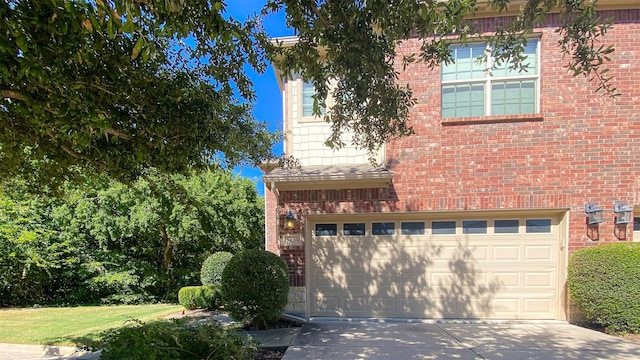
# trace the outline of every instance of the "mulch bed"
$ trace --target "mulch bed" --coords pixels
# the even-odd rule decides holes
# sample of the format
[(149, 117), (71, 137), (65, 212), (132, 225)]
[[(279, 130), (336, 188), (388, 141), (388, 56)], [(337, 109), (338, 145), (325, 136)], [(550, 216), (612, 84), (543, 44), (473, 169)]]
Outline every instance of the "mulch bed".
[(278, 360), (282, 358), (284, 356), (285, 350), (277, 351), (272, 351), (262, 350), (252, 359), (255, 360)]

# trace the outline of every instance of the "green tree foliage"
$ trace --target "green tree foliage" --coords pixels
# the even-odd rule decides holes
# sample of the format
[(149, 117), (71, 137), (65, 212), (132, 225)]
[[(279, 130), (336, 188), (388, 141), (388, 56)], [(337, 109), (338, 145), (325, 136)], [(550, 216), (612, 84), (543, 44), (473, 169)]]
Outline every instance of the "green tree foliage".
[[(258, 163), (269, 155), (275, 136), (267, 131), (264, 124), (257, 122), (250, 113), (250, 102), (255, 97), (244, 67), (250, 66), (259, 71), (264, 70), (264, 36), (254, 19), (242, 22), (224, 16), (224, 3), (220, 1), (196, 0), (120, 0), (116, 1), (30, 0), (0, 1), (0, 176), (8, 178), (18, 174), (49, 182), (70, 177), (68, 165), (76, 165), (121, 179), (135, 179), (144, 168), (152, 166), (166, 173), (210, 165), (213, 160), (230, 164), (241, 162)], [(35, 173), (31, 165), (34, 160), (40, 162)], [(25, 157), (25, 145), (31, 147)]]
[(43, 197), (29, 194), (16, 181), (0, 195), (0, 303), (7, 304), (57, 303), (133, 303), (162, 300), (174, 301), (179, 287), (199, 283), (201, 265), (208, 255), (220, 251), (236, 252), (262, 246), (264, 224), (262, 199), (257, 196), (254, 183), (246, 179), (236, 178), (226, 171), (206, 171), (189, 175), (165, 175), (149, 170), (144, 178), (127, 185), (113, 181), (95, 181), (83, 187), (68, 186), (65, 197)]
[[(281, 69), (301, 74), (303, 78), (312, 80), (318, 92), (313, 112), (320, 117), (330, 90), (328, 86), (330, 79), (337, 79), (337, 84), (332, 91), (332, 106), (325, 118), (332, 126), (332, 134), (326, 143), (330, 146), (339, 148), (344, 145), (344, 132), (353, 132), (352, 142), (373, 154), (391, 138), (411, 134), (412, 130), (407, 124), (409, 109), (414, 103), (411, 89), (396, 82), (398, 63), (405, 66), (414, 62), (422, 62), (432, 68), (452, 61), (449, 45), (484, 40), (492, 45), (491, 55), (501, 62), (510, 61), (515, 69), (523, 68), (523, 46), (535, 26), (543, 23), (550, 12), (558, 12), (560, 40), (558, 46), (567, 58), (567, 66), (575, 75), (584, 74), (595, 82), (597, 89), (612, 94), (616, 93), (604, 65), (614, 48), (600, 42), (611, 25), (598, 17), (596, 1), (528, 0), (524, 3), (507, 0), (491, 0), (482, 3), (472, 0), (428, 1), (419, 0), (399, 1), (377, 0), (358, 1), (348, 0), (322, 1), (269, 0), (265, 11), (285, 10), (288, 24), (296, 30), (299, 40), (295, 45), (282, 47), (276, 54)], [(503, 26), (498, 25), (495, 36), (485, 36), (470, 18), (481, 8), (489, 8), (495, 12), (515, 11), (515, 15), (507, 19)], [(413, 52), (399, 45), (408, 37), (420, 42), (419, 51)]]
[[(408, 64), (419, 60), (432, 67), (451, 60), (448, 44), (482, 40), (492, 43), (493, 56), (521, 69), (523, 43), (536, 25), (542, 23), (551, 11), (559, 15), (560, 50), (566, 54), (568, 70), (588, 76), (603, 91), (615, 94), (604, 65), (613, 49), (600, 41), (611, 25), (598, 17), (596, 1), (529, 0), (523, 3), (506, 0), (491, 0), (486, 4), (471, 0), (430, 1), (346, 0), (324, 1), (266, 0), (263, 14), (281, 10), (300, 40), (295, 46), (279, 49), (273, 47), (256, 19), (240, 22), (226, 15), (224, 0), (110, 0), (88, 1), (58, 0), (12, 0), (0, 2), (0, 177), (9, 178), (17, 174), (47, 184), (73, 177), (67, 165), (81, 165), (84, 173), (95, 171), (122, 179), (133, 179), (150, 165), (166, 173), (205, 166), (214, 161), (233, 163), (241, 161), (258, 162), (269, 156), (274, 137), (249, 114), (254, 96), (251, 83), (243, 70), (248, 66), (262, 72), (266, 65), (264, 57), (279, 58), (282, 70), (300, 73), (306, 79), (312, 79), (319, 92), (315, 112), (319, 115), (328, 95), (328, 79), (339, 79), (332, 95), (334, 103), (326, 117), (334, 130), (326, 144), (337, 148), (345, 144), (342, 134), (351, 130), (355, 144), (373, 153), (391, 138), (413, 133), (406, 120), (414, 100), (411, 89), (396, 83), (396, 61)], [(480, 30), (469, 20), (480, 6), (499, 11), (521, 9), (489, 38), (480, 36)], [(397, 44), (410, 37), (421, 39), (421, 50), (413, 54), (400, 51)]]
[(614, 333), (625, 332), (640, 333), (640, 244), (634, 243), (614, 243), (577, 250), (572, 256), (569, 263), (567, 283), (572, 298), (584, 313), (587, 319), (606, 328), (608, 332)]
[(289, 271), (286, 262), (277, 255), (267, 251), (258, 249), (248, 249), (234, 255), (223, 271), (222, 280), (222, 291), (225, 308), (234, 320), (248, 323), (259, 328), (264, 328), (269, 324), (277, 321), (283, 312), (288, 301), (289, 279)]
[(57, 241), (57, 228), (51, 215), (54, 208), (61, 203), (56, 200), (51, 200), (41, 196), (34, 196), (26, 193), (19, 182), (14, 182), (15, 186), (10, 197), (4, 192), (0, 191), (0, 305), (19, 303), (35, 303), (51, 301), (55, 295), (58, 279), (53, 279), (52, 275), (61, 271), (68, 267), (73, 265), (73, 258), (68, 258), (73, 252), (71, 244)]

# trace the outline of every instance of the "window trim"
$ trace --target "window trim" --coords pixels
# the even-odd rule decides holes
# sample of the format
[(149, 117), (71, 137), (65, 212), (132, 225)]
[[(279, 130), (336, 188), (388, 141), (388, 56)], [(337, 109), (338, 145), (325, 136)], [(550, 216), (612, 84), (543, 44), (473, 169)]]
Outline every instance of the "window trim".
[[(443, 80), (443, 76), (442, 72), (443, 66), (441, 63), (440, 82), (440, 116), (442, 121), (452, 125), (459, 125), (460, 119), (477, 118), (495, 118), (496, 122), (503, 118), (512, 120), (514, 118), (521, 121), (526, 121), (529, 117), (536, 121), (540, 115), (541, 81), (541, 41), (540, 37), (530, 37), (528, 41), (536, 40), (536, 75), (531, 75), (527, 74), (510, 77), (493, 77), (490, 69), (493, 59), (490, 58), (487, 64), (485, 64), (485, 77), (477, 79), (451, 80)], [(534, 81), (534, 113), (525, 113), (501, 115), (496, 115), (492, 114), (492, 84), (511, 81)], [(483, 95), (483, 100), (484, 114), (477, 116), (465, 116), (443, 117), (443, 90), (445, 86), (465, 85), (466, 84), (483, 84), (484, 88)], [(467, 43), (467, 45), (481, 44), (484, 42)], [(485, 43), (486, 48), (489, 49), (489, 43)]]
[[(493, 218), (492, 220), (492, 224), (493, 234), (499, 236), (512, 236), (515, 234), (521, 234), (522, 232), (523, 222), (521, 218), (504, 218), (500, 217), (498, 218)], [(517, 221), (518, 223), (516, 232), (497, 232), (496, 221)]]
[[(311, 83), (309, 81), (305, 82), (299, 75), (295, 79), (297, 90), (296, 96), (298, 104), (297, 105), (298, 116), (297, 120), (299, 123), (320, 122), (324, 122), (324, 116), (314, 116), (316, 115), (306, 116), (304, 114), (304, 90), (305, 84)], [(326, 101), (325, 113), (330, 110), (331, 104), (331, 98), (329, 95)], [(333, 84), (331, 82), (329, 85), (329, 92), (331, 92), (333, 88)]]
[[(524, 223), (520, 226), (523, 226), (524, 234), (531, 235), (531, 234), (535, 235), (544, 234), (554, 234), (554, 219), (551, 217), (527, 217), (524, 219)], [(547, 232), (535, 231), (528, 231), (529, 229), (527, 222), (531, 220), (533, 221), (536, 220), (548, 220), (549, 222), (549, 231)]]
[[(357, 236), (367, 236), (367, 223), (365, 222), (343, 222), (342, 224), (341, 222), (342, 228), (342, 236), (350, 237)], [(345, 225), (362, 225), (363, 229), (363, 233), (361, 234), (350, 234), (352, 233), (347, 234), (345, 230)]]
[[(400, 222), (399, 230), (398, 234), (402, 236), (422, 236), (427, 235), (427, 223), (423, 220), (406, 220)], [(418, 227), (418, 230), (420, 230), (423, 232), (414, 234), (415, 233), (405, 233), (405, 229), (406, 230), (410, 232), (415, 229), (411, 227), (407, 228), (404, 228), (404, 224), (422, 224), (422, 228)]]
[[(491, 224), (490, 223), (489, 219), (485, 218), (481, 219), (474, 219), (468, 218), (470, 219), (462, 219), (460, 223), (460, 226), (462, 235), (489, 235), (489, 228)], [(465, 232), (465, 222), (484, 222), (484, 233)]]
[[(431, 234), (429, 235), (434, 236), (446, 236), (459, 235), (458, 227), (459, 228), (461, 228), (461, 225), (458, 220), (432, 220), (429, 222)], [(436, 223), (452, 223), (454, 224), (453, 228), (454, 232), (452, 233), (437, 233), (439, 234), (434, 233), (434, 229), (433, 224)], [(451, 228), (447, 228), (445, 229), (449, 229)]]

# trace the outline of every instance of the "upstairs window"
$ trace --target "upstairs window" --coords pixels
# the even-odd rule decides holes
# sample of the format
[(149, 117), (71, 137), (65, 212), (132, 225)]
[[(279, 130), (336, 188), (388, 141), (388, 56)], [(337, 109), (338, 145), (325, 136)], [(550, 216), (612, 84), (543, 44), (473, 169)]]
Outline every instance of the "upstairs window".
[(523, 54), (526, 58), (522, 63), (527, 65), (526, 71), (510, 70), (510, 62), (498, 64), (491, 57), (483, 58), (490, 49), (487, 44), (473, 44), (451, 47), (454, 62), (442, 65), (441, 79), (442, 83), (442, 118), (449, 118), (499, 115), (532, 114), (538, 112), (538, 87), (539, 77), (538, 54), (538, 40), (530, 39), (524, 49)]
[[(316, 89), (311, 81), (304, 82), (303, 80), (302, 85), (302, 117), (314, 117), (313, 110), (314, 99), (313, 97), (316, 93)], [(323, 107), (320, 114), (325, 115), (326, 111)]]

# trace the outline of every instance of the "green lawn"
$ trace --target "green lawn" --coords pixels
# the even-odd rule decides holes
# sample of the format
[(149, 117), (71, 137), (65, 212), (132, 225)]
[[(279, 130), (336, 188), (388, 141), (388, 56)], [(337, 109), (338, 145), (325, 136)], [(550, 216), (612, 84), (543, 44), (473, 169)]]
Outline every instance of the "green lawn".
[(0, 309), (0, 343), (66, 345), (86, 345), (98, 340), (98, 335), (105, 330), (122, 326), (127, 319), (138, 319), (144, 321), (158, 320), (167, 315), (180, 312), (185, 308), (179, 305), (154, 304), (154, 305), (118, 306), (96, 306), (59, 308), (17, 309)]

